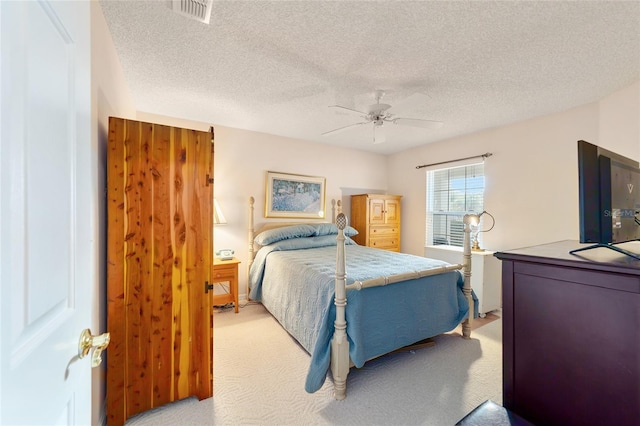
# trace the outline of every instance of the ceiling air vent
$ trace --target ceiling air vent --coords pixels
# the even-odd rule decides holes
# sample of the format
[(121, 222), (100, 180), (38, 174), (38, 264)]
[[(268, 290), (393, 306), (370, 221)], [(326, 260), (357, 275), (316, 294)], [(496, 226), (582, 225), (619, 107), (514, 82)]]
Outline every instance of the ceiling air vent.
[(213, 0), (173, 0), (173, 10), (178, 13), (204, 23), (209, 24)]

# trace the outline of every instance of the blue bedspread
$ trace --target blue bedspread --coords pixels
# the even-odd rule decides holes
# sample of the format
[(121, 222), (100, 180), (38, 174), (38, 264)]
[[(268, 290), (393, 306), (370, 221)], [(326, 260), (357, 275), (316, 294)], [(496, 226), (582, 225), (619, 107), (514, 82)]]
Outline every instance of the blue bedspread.
[[(304, 238), (282, 241), (262, 248), (258, 251), (250, 271), (251, 299), (260, 301), (293, 337), (311, 354), (311, 362), (305, 385), (306, 392), (316, 392), (324, 383), (330, 364), (330, 342), (334, 329), (335, 309), (334, 303), (336, 251), (335, 236), (328, 237)], [(350, 344), (350, 356), (356, 367), (362, 367), (366, 361), (399, 348), (453, 329), (468, 315), (468, 304), (462, 292), (463, 279), (458, 270), (442, 274), (381, 287), (347, 291), (347, 333)], [(447, 264), (442, 261), (355, 245), (346, 245), (347, 283)]]

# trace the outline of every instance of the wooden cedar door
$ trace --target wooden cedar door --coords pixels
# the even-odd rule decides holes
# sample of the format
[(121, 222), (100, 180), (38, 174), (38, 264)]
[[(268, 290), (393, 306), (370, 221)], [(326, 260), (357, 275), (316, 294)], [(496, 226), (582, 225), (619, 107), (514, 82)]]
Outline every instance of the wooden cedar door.
[(200, 399), (212, 396), (213, 382), (212, 338), (212, 306), (204, 290), (205, 281), (209, 281), (212, 262), (212, 225), (213, 185), (208, 182), (213, 175), (213, 133), (189, 130), (111, 117), (109, 123), (108, 154), (108, 331), (112, 334), (107, 353), (107, 416), (109, 425), (120, 425), (132, 415), (185, 397), (196, 396)]

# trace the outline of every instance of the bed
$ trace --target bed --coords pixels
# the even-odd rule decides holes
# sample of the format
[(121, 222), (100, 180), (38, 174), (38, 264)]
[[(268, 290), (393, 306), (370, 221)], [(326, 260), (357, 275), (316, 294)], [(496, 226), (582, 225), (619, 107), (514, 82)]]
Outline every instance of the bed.
[(335, 399), (346, 398), (346, 380), (351, 366), (362, 367), (366, 361), (453, 329), (462, 323), (463, 338), (469, 339), (475, 303), (470, 285), (471, 265), (469, 226), (465, 224), (465, 240), (462, 263), (453, 265), (437, 260), (356, 245), (351, 238), (356, 231), (349, 226), (337, 203), (338, 214), (333, 213), (334, 223), (270, 223), (253, 233), (253, 197), (250, 201), (249, 257), (250, 261), (249, 275), (250, 299), (261, 302), (265, 307), (312, 357), (305, 382), (305, 391), (312, 393), (321, 388), (330, 370), (333, 379)]

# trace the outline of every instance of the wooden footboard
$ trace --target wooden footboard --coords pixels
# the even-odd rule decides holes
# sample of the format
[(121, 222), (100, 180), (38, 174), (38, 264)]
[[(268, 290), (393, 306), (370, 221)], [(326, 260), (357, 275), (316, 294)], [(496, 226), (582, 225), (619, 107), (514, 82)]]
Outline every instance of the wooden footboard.
[[(469, 314), (462, 324), (462, 330), (463, 338), (470, 340), (471, 324), (475, 310), (471, 287), (471, 261), (470, 226), (473, 218), (477, 219), (477, 215), (464, 215), (464, 238), (462, 263), (458, 264), (376, 278), (364, 281), (357, 281), (347, 286), (346, 282), (345, 229), (348, 223), (346, 216), (341, 211), (340, 201), (332, 202), (333, 210), (332, 217), (338, 228), (336, 255), (335, 284), (335, 295), (336, 317), (334, 323), (335, 330), (331, 342), (331, 370), (334, 382), (334, 397), (339, 400), (346, 398), (346, 382), (350, 367), (349, 344), (346, 331), (347, 327), (346, 318), (346, 293), (347, 289), (363, 290), (367, 288), (387, 285), (431, 275), (435, 275), (455, 270), (462, 270), (464, 279), (463, 292), (469, 304)], [(254, 239), (254, 198), (250, 197), (248, 242), (249, 248), (249, 269), (253, 262), (255, 254)], [(282, 226), (291, 225), (291, 223), (273, 222), (262, 228), (262, 230)]]
[(349, 355), (349, 344), (346, 331), (346, 289), (362, 290), (367, 288), (388, 285), (425, 276), (441, 274), (449, 271), (462, 269), (464, 281), (463, 292), (469, 304), (469, 314), (462, 324), (463, 338), (470, 339), (471, 324), (475, 309), (471, 289), (470, 215), (464, 215), (464, 234), (463, 263), (425, 270), (399, 274), (362, 281), (358, 281), (346, 286), (346, 272), (345, 241), (344, 230), (347, 225), (347, 220), (344, 214), (340, 213), (336, 218), (336, 224), (339, 230), (337, 238), (335, 288), (335, 295), (336, 317), (334, 324), (335, 329), (331, 344), (331, 367), (334, 383), (334, 397), (339, 400), (346, 398), (346, 382), (349, 371), (350, 360)]

